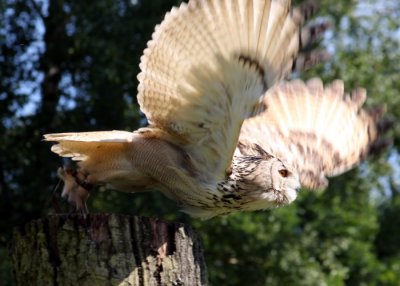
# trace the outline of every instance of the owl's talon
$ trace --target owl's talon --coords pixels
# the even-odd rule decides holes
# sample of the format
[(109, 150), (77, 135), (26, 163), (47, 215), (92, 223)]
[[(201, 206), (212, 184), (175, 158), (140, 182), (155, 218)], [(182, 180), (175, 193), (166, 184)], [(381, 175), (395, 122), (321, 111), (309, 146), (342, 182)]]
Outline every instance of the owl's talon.
[(89, 191), (92, 185), (84, 181), (82, 174), (79, 173), (79, 171), (63, 167), (60, 167), (57, 172), (59, 177), (64, 181), (64, 187), (61, 196), (67, 200), (73, 207), (72, 212), (76, 212), (80, 213), (84, 216), (88, 215), (88, 210), (86, 202), (90, 194)]

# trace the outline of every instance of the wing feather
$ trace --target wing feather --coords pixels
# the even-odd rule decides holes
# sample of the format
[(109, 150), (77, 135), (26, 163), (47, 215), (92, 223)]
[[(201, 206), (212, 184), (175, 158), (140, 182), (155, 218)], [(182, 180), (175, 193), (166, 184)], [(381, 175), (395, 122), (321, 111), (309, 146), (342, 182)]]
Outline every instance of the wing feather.
[(263, 102), (266, 109), (263, 113), (244, 122), (241, 132), (240, 139), (253, 141), (263, 147), (266, 151), (291, 164), (299, 173), (302, 185), (312, 189), (326, 187), (327, 182), (326, 176), (336, 176), (348, 170), (356, 165), (368, 154), (368, 150), (377, 138), (377, 119), (361, 108), (366, 98), (366, 91), (360, 88), (349, 95), (344, 94), (343, 82), (338, 80), (324, 88), (320, 79), (313, 79), (306, 83), (298, 80), (282, 84), (267, 92)]
[(187, 143), (186, 150), (203, 168), (219, 177), (223, 176), (230, 165), (237, 142), (243, 120), (251, 115), (265, 91), (289, 73), (295, 57), (301, 45), (299, 40), (303, 18), (298, 8), (290, 13), (290, 0), (190, 0), (188, 4), (184, 4), (168, 13), (163, 21), (156, 29), (141, 60), (139, 77), (138, 101), (142, 110), (148, 119), (151, 127), (161, 129)]

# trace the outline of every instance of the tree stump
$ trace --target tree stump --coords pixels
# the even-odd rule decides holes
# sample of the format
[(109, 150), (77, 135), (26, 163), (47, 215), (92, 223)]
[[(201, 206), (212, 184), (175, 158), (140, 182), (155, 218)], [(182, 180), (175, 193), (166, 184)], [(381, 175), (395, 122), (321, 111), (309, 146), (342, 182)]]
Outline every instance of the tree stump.
[(55, 285), (59, 286), (68, 285), (90, 286), (107, 285), (207, 285), (207, 275), (200, 240), (191, 227), (180, 223), (162, 221), (154, 218), (133, 217), (111, 214), (93, 214), (83, 218), (82, 216), (58, 215), (30, 222), (23, 228), (14, 231), (13, 240), (11, 248), (12, 258), (17, 285)]

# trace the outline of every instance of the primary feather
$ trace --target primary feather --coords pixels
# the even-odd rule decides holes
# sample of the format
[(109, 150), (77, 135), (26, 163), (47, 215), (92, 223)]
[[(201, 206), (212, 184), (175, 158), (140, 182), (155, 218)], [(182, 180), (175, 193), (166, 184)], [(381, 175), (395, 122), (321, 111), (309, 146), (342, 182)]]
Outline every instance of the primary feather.
[(315, 78), (305, 83), (299, 80), (283, 83), (268, 91), (263, 102), (266, 110), (261, 114), (245, 121), (241, 133), (241, 140), (250, 140), (260, 145), (268, 152), (292, 165), (299, 172), (301, 183), (304, 187), (315, 189), (326, 187), (328, 182), (325, 176), (333, 176), (338, 175), (348, 170), (365, 158), (371, 145), (377, 138), (377, 129), (376, 122), (378, 118), (374, 118), (361, 108), (366, 98), (366, 91), (362, 89), (355, 90), (350, 94), (345, 94), (343, 81), (337, 80), (324, 88), (321, 80)]
[(162, 129), (186, 142), (185, 148), (199, 164), (204, 172), (210, 172), (217, 178), (223, 178), (226, 171), (230, 166), (243, 120), (251, 115), (264, 91), (289, 73), (300, 47), (302, 16), (299, 9), (290, 10), (290, 1), (284, 0), (261, 1), (257, 0), (236, 1), (226, 0), (208, 0), (192, 1), (168, 12), (164, 20), (156, 29), (141, 60), (140, 67), (142, 71), (138, 77), (140, 81), (138, 99), (141, 108), (152, 126)]

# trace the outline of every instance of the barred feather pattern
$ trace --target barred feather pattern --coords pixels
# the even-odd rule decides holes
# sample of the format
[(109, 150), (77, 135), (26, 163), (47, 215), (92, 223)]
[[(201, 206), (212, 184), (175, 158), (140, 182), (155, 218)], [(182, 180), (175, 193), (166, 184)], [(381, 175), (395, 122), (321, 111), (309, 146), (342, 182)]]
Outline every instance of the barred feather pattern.
[(343, 81), (337, 80), (324, 88), (321, 79), (314, 78), (305, 83), (299, 80), (281, 84), (268, 91), (263, 102), (265, 110), (262, 114), (246, 120), (241, 131), (241, 140), (249, 140), (260, 145), (268, 152), (290, 164), (299, 172), (302, 185), (307, 188), (316, 189), (325, 188), (328, 183), (326, 176), (336, 176), (352, 168), (367, 156), (370, 146), (377, 140), (377, 122), (380, 116), (374, 117), (365, 110), (361, 108), (366, 99), (366, 90), (358, 89), (349, 94), (345, 94)]
[[(59, 175), (66, 183), (62, 194), (84, 210), (89, 185), (103, 185), (122, 191), (132, 192), (157, 189), (175, 201), (192, 216), (206, 218), (241, 210), (255, 210), (277, 207), (295, 201), (301, 181), (305, 187), (319, 187), (325, 185), (325, 175), (336, 175), (358, 163), (376, 137), (376, 117), (368, 114), (360, 108), (365, 99), (365, 93), (361, 90), (344, 97), (342, 81), (336, 81), (327, 89), (316, 79), (304, 84), (301, 80), (273, 87), (288, 75), (293, 67), (307, 66), (311, 60), (306, 56), (295, 63), (295, 59), (302, 45), (314, 41), (316, 33), (300, 27), (315, 9), (311, 6), (290, 9), (290, 0), (192, 0), (172, 9), (155, 31), (141, 60), (139, 78), (138, 101), (151, 125), (133, 132), (110, 131), (46, 134), (44, 140), (57, 142), (51, 150), (63, 157), (69, 157), (78, 162), (78, 170), (70, 172), (61, 168)], [(263, 113), (251, 118), (259, 109), (266, 109)]]
[[(185, 148), (206, 172), (210, 171), (216, 178), (223, 178), (226, 170), (230, 166), (242, 122), (254, 112), (264, 91), (286, 76), (291, 70), (295, 58), (301, 46), (301, 26), (304, 21), (302, 9), (290, 9), (290, 0), (244, 0), (240, 1), (222, 0), (192, 0), (168, 12), (163, 21), (156, 29), (141, 60), (140, 68), (138, 101), (151, 126), (164, 130), (186, 143)], [(308, 15), (313, 12), (306, 9)]]

